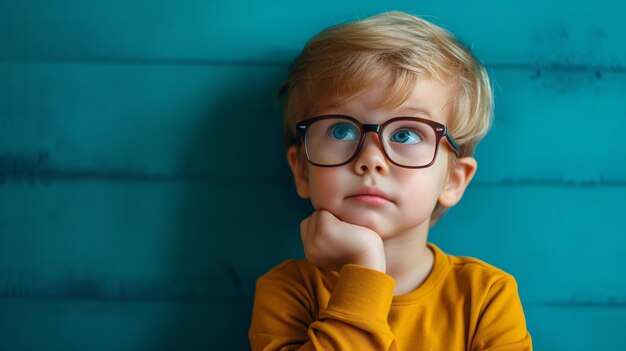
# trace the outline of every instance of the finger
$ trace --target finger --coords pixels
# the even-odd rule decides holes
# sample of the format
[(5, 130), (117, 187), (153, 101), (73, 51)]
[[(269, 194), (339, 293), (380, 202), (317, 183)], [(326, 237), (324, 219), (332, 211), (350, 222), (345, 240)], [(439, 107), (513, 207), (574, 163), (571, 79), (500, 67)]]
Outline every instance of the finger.
[(329, 216), (331, 216), (330, 212), (322, 209), (317, 211), (317, 225), (319, 230), (320, 228), (325, 226), (329, 219)]
[(341, 222), (332, 212), (325, 210), (319, 210), (318, 213), (318, 218), (316, 222), (317, 226), (317, 230), (326, 231), (330, 230), (337, 224)]
[(300, 233), (303, 244), (306, 242), (308, 235), (308, 230), (310, 218), (310, 216), (301, 221), (300, 226)]
[(300, 227), (301, 237), (303, 244), (306, 244), (310, 239), (311, 235), (315, 232), (316, 226), (317, 217), (315, 211), (313, 214), (306, 218), (302, 221)]

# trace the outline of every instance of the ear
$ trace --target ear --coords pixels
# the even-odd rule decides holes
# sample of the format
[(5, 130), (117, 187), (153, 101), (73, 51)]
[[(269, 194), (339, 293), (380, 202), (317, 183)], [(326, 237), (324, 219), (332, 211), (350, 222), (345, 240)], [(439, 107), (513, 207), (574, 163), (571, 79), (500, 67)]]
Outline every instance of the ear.
[(290, 145), (287, 151), (287, 157), (289, 165), (293, 174), (297, 192), (300, 197), (304, 199), (309, 198), (309, 191), (308, 174), (307, 165), (301, 154), (299, 147), (295, 145)]
[(477, 161), (472, 157), (464, 157), (457, 160), (452, 168), (448, 172), (447, 178), (443, 190), (438, 199), (440, 204), (446, 207), (452, 207), (460, 201), (466, 188), (473, 177), (477, 169)]

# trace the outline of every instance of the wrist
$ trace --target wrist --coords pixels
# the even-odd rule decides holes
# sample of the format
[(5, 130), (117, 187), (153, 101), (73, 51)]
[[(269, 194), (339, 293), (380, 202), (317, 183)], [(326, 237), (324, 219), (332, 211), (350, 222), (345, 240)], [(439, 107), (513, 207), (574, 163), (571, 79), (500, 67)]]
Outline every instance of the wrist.
[(379, 271), (386, 274), (386, 263), (384, 250), (381, 244), (380, 247), (373, 247), (361, 253), (355, 257), (350, 263), (351, 263)]

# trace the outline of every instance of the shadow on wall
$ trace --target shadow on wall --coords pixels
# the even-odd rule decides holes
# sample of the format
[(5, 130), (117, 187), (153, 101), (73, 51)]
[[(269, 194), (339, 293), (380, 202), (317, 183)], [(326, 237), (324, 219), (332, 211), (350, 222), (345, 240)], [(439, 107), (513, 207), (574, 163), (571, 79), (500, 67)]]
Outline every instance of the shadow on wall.
[[(281, 108), (277, 95), (279, 85), (287, 75), (288, 67), (281, 65), (225, 67), (233, 72), (230, 76), (236, 84), (229, 84), (232, 88), (221, 89), (219, 96), (208, 97), (204, 122), (191, 137), (188, 157), (181, 166), (180, 211), (177, 215), (177, 225), (172, 237), (166, 301), (163, 305), (161, 330), (150, 338), (151, 342), (147, 350), (240, 350), (249, 348), (247, 335), (251, 313), (255, 280), (271, 267), (290, 257), (302, 257), (297, 229), (300, 221), (310, 210), (307, 202), (299, 199), (295, 193), (286, 160), (282, 134)], [(212, 85), (224, 82), (206, 82)]]

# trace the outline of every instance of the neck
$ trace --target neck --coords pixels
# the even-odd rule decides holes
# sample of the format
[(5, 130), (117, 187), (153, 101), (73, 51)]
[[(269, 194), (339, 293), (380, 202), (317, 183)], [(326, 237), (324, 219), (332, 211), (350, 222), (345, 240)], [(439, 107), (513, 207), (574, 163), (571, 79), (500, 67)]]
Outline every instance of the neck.
[(434, 254), (426, 245), (427, 234), (428, 230), (421, 228), (415, 228), (402, 234), (394, 236), (384, 241), (384, 245), (386, 261), (386, 273), (396, 280), (396, 287), (394, 291), (394, 295), (399, 295), (408, 293), (414, 290), (422, 284), (428, 276), (432, 268), (434, 261)]

